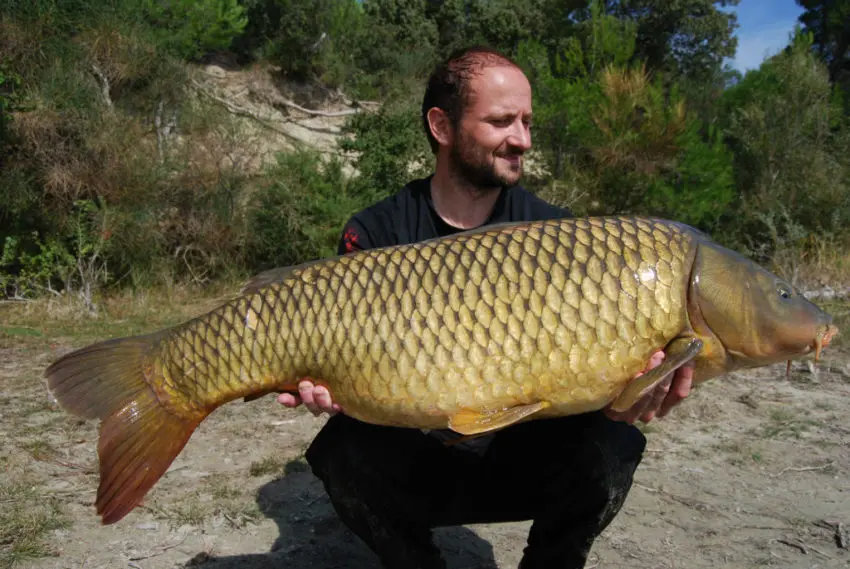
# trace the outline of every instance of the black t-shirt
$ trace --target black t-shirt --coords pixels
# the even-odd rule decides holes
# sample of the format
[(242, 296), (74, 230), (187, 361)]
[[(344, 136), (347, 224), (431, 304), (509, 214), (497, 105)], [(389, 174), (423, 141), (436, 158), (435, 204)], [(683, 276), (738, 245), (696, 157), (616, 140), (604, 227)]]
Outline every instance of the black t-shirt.
[[(435, 211), (431, 197), (430, 177), (411, 182), (397, 193), (354, 215), (346, 224), (337, 253), (343, 254), (357, 250), (408, 244), (445, 236), (466, 230), (448, 225)], [(484, 225), (505, 222), (535, 221), (573, 216), (569, 210), (556, 207), (538, 198), (520, 186), (512, 186), (502, 190), (492, 213)]]
[[(340, 255), (359, 250), (408, 244), (445, 236), (466, 230), (448, 225), (436, 212), (431, 198), (430, 177), (410, 182), (397, 193), (354, 215), (346, 225), (337, 251)], [(503, 189), (488, 220), (482, 226), (505, 222), (534, 221), (572, 217), (572, 213), (566, 209), (556, 207), (538, 198), (520, 186), (512, 186)], [(457, 448), (483, 454), (492, 439), (492, 434), (457, 443)], [(443, 442), (458, 438), (461, 436), (450, 430), (435, 430), (428, 433)]]

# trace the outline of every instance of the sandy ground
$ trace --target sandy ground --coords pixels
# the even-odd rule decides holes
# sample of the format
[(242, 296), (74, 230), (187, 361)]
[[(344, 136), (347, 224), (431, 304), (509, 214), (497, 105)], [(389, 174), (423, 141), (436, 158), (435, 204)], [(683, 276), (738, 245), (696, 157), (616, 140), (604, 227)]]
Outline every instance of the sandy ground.
[[(75, 345), (70, 342), (0, 335), (0, 508), (17, 508), (21, 516), (40, 514), (64, 522), (63, 527), (46, 531), (40, 540), (48, 556), (14, 562), (15, 534), (0, 532), (0, 567), (157, 569), (195, 567), (207, 569), (334, 568), (378, 568), (373, 555), (338, 520), (319, 483), (303, 461), (303, 452), (324, 421), (301, 410), (284, 410), (270, 396), (248, 403), (234, 403), (220, 409), (204, 422), (144, 504), (114, 526), (100, 526), (92, 505), (97, 484), (96, 424), (75, 419), (49, 405), (41, 376), (49, 362)], [(612, 568), (849, 568), (850, 560), (846, 534), (850, 515), (850, 353), (840, 346), (829, 352), (815, 375), (807, 364), (796, 363), (789, 379), (783, 365), (734, 375), (702, 385), (674, 414), (645, 428), (649, 444), (634, 487), (620, 515), (597, 542), (587, 567)], [(436, 537), (451, 568), (516, 567), (525, 544), (528, 522), (440, 529)]]

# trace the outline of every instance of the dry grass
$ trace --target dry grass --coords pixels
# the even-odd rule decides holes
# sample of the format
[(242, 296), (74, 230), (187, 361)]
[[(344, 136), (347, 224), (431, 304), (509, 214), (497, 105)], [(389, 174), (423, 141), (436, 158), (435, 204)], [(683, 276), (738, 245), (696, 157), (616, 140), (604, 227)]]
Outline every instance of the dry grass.
[(139, 292), (123, 291), (116, 294), (102, 295), (95, 299), (100, 311), (93, 314), (77, 298), (55, 297), (26, 302), (9, 302), (0, 304), (0, 348), (5, 344), (26, 345), (44, 344), (45, 336), (57, 343), (71, 343), (76, 345), (107, 338), (145, 333), (172, 326), (213, 309), (237, 293), (240, 282), (230, 282), (201, 288), (181, 285), (177, 285)]
[(268, 475), (273, 475), (282, 473), (284, 466), (284, 461), (279, 456), (271, 455), (259, 461), (253, 461), (249, 468), (250, 475), (256, 477)]
[(825, 287), (830, 287), (837, 290), (845, 288), (850, 281), (850, 251), (837, 239), (820, 238), (816, 239), (812, 238), (802, 246), (779, 249), (774, 257), (773, 266), (769, 268), (790, 281), (796, 286), (804, 290), (816, 290)]
[(53, 551), (46, 543), (49, 532), (68, 527), (69, 523), (65, 517), (57, 499), (40, 493), (38, 487), (26, 480), (2, 480), (0, 484), (0, 569), (11, 569), (25, 560), (52, 555)]

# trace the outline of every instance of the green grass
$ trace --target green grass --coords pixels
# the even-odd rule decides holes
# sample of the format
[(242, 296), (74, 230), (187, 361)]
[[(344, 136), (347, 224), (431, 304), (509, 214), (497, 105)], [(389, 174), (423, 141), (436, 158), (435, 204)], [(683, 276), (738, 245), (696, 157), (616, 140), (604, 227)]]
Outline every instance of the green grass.
[(813, 427), (818, 426), (818, 422), (810, 419), (802, 418), (792, 410), (784, 409), (772, 410), (769, 416), (768, 424), (763, 427), (762, 434), (765, 438), (772, 438), (785, 437), (798, 438)]
[(254, 477), (257, 477), (272, 474), (278, 474), (282, 472), (284, 467), (284, 462), (281, 458), (274, 456), (269, 456), (259, 461), (252, 461), (252, 462), (249, 468), (249, 474)]
[(50, 556), (55, 554), (45, 543), (46, 534), (50, 531), (69, 527), (70, 523), (64, 516), (58, 501), (51, 497), (42, 495), (30, 484), (23, 482), (9, 483), (0, 481), (0, 569), (11, 569), (26, 560)]
[(0, 326), (0, 336), (6, 335), (4, 336), (14, 337), (18, 336), (31, 337), (43, 337), (44, 333), (38, 329), (22, 326)]

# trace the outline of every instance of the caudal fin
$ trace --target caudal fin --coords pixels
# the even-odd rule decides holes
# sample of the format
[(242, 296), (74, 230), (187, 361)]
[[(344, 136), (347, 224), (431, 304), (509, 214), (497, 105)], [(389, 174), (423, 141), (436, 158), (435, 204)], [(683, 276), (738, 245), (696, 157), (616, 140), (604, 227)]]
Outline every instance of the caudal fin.
[(161, 404), (145, 379), (143, 367), (144, 357), (162, 336), (158, 334), (112, 340), (87, 347), (64, 356), (49, 367), (46, 372), (49, 390), (64, 409), (78, 416), (102, 419), (98, 449), (100, 465), (100, 480), (96, 503), (97, 513), (101, 515), (103, 524), (110, 524), (120, 520), (141, 502), (144, 496), (168, 468), (204, 417), (187, 419), (179, 416)]

